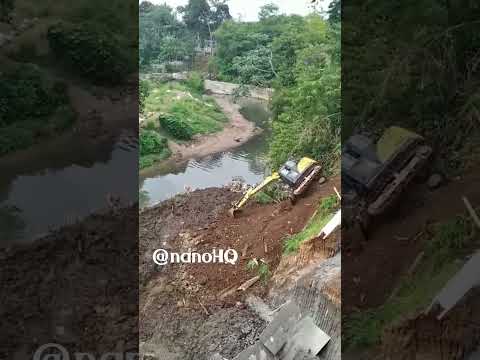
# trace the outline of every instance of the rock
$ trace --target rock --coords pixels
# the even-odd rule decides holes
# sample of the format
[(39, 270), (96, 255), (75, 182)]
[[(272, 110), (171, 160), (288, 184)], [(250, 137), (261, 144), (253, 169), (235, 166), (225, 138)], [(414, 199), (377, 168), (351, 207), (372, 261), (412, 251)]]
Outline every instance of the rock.
[(439, 174), (432, 174), (428, 180), (427, 184), (430, 189), (435, 189), (442, 185), (442, 184), (444, 180), (443, 176)]
[(325, 177), (321, 177), (318, 182), (320, 184), (322, 184), (326, 182), (326, 178)]
[(234, 137), (234, 141), (239, 142), (241, 142), (242, 139), (240, 137), (236, 137), (235, 139)]

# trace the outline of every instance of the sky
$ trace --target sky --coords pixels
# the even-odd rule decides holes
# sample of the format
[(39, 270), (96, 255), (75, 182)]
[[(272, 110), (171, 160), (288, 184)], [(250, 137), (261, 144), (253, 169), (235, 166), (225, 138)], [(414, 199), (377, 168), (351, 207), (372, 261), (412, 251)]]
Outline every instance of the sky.
[[(306, 15), (312, 11), (310, 4), (312, 0), (229, 0), (228, 2), (230, 9), (231, 16), (237, 19), (241, 16), (242, 21), (254, 21), (258, 19), (257, 17), (260, 7), (268, 3), (275, 3), (280, 9), (281, 13), (291, 14)], [(165, 3), (174, 8), (181, 5), (185, 5), (189, 0), (148, 0), (151, 2), (157, 4), (161, 4)], [(319, 3), (320, 8), (327, 9), (330, 2), (330, 0), (320, 0)]]

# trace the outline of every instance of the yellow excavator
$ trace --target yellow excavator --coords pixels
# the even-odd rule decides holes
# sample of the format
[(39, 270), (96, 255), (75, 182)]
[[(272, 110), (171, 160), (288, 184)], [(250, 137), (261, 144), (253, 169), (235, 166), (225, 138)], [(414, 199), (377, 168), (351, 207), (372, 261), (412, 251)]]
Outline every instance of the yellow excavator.
[(296, 197), (302, 195), (322, 169), (317, 161), (307, 157), (303, 157), (299, 161), (289, 160), (281, 167), (279, 171), (273, 173), (256, 186), (248, 189), (241, 199), (233, 205), (229, 212), (232, 217), (254, 196), (269, 184), (275, 181), (281, 180), (289, 186), (291, 190), (290, 198), (293, 202)]

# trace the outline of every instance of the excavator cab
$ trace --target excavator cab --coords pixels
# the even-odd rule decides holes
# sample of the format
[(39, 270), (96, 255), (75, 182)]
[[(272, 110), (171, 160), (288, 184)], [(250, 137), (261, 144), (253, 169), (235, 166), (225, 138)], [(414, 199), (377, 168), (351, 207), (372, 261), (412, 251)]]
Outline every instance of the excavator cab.
[(345, 193), (356, 199), (364, 199), (368, 207), (368, 215), (375, 216), (381, 214), (394, 202), (425, 165), (432, 152), (431, 148), (425, 144), (424, 138), (417, 134), (401, 127), (393, 126), (386, 130), (375, 144), (371, 138), (359, 134), (354, 135), (347, 140), (343, 147), (342, 154), (342, 187)]
[(321, 171), (321, 167), (317, 161), (307, 157), (303, 157), (299, 161), (289, 160), (281, 167), (279, 171), (273, 173), (256, 186), (249, 189), (238, 202), (234, 204), (230, 211), (230, 215), (234, 216), (236, 212), (242, 208), (253, 196), (259, 192), (269, 184), (278, 180), (281, 180), (289, 186), (292, 190), (291, 198), (301, 195), (308, 187), (314, 179)]

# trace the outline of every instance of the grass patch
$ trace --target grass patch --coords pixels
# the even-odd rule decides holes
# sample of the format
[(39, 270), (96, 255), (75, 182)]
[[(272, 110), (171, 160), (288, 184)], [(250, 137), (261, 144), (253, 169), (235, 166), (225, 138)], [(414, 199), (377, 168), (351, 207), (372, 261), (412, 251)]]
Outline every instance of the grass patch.
[(260, 278), (262, 282), (266, 283), (271, 276), (269, 265), (265, 262), (261, 260), (259, 261), (256, 259), (250, 259), (247, 264), (246, 267), (248, 271), (255, 271)]
[(167, 158), (172, 154), (168, 146), (167, 138), (162, 137), (159, 133), (154, 130), (142, 130), (140, 134), (140, 154), (139, 165), (140, 169), (142, 169), (151, 166), (155, 163), (163, 160)]
[(284, 253), (288, 254), (297, 252), (301, 244), (305, 241), (319, 234), (322, 228), (333, 218), (335, 210), (340, 205), (336, 195), (331, 195), (321, 200), (318, 208), (314, 216), (309, 221), (309, 222), (303, 231), (289, 237), (284, 242)]
[(178, 83), (169, 83), (165, 84), (157, 83), (150, 83), (150, 90), (148, 95), (144, 100), (144, 112), (148, 121), (153, 122), (175, 140), (190, 140), (195, 134), (211, 134), (222, 130), (228, 119), (212, 99), (203, 97), (200, 93), (191, 90), (186, 84)]
[(417, 269), (414, 275), (402, 280), (397, 294), (380, 307), (368, 311), (358, 312), (348, 315), (345, 320), (344, 333), (346, 348), (366, 348), (379, 343), (384, 328), (397, 322), (402, 317), (422, 311), (429, 305), (433, 298), (456, 272), (461, 268), (462, 264), (457, 259), (462, 258), (474, 231), (470, 222), (466, 218), (458, 217), (445, 223), (434, 225), (433, 236), (425, 246), (425, 255), (422, 262)]
[(27, 148), (46, 138), (54, 136), (63, 131), (73, 124), (75, 116), (69, 102), (64, 83), (47, 79), (38, 68), (32, 65), (22, 65), (7, 73), (0, 74), (0, 119), (0, 155)]

